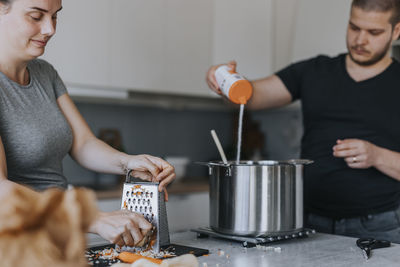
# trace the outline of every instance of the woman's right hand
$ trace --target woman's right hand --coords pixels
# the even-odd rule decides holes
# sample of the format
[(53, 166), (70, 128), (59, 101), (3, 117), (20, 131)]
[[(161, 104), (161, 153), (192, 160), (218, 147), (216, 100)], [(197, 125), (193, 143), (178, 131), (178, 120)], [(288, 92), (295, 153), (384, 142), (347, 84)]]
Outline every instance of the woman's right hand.
[(222, 65), (227, 65), (233, 70), (235, 70), (237, 65), (236, 61), (231, 61), (226, 64), (222, 64), (211, 66), (207, 72), (206, 77), (206, 81), (210, 89), (211, 89), (215, 92), (220, 95), (222, 95), (222, 93), (219, 87), (215, 77), (215, 73), (218, 67), (219, 67)]
[(120, 246), (137, 246), (140, 242), (145, 237), (148, 232), (152, 230), (152, 224), (145, 219), (141, 214), (132, 212), (125, 210), (117, 210), (119, 211), (107, 212), (101, 212), (95, 222), (91, 225), (89, 230), (91, 233), (95, 233), (99, 235), (110, 242), (111, 242)]
[(159, 182), (159, 192), (164, 191), (165, 195), (165, 201), (168, 201), (168, 194), (166, 189), (167, 185), (173, 181), (176, 177), (175, 171), (174, 167), (164, 160), (158, 157), (153, 156), (144, 154), (142, 155), (128, 155), (125, 165), (127, 170), (133, 170), (130, 174), (132, 177), (136, 177), (148, 181), (155, 182)]

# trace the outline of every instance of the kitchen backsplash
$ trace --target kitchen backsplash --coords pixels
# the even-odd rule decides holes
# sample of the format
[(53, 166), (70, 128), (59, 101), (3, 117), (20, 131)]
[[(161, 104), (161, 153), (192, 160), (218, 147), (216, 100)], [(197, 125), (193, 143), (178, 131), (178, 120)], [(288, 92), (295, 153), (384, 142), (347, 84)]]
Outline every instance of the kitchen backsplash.
[[(206, 177), (208, 169), (193, 162), (200, 161), (219, 160), (219, 155), (209, 131), (215, 129), (226, 152), (230, 158), (234, 158), (237, 111), (177, 110), (155, 107), (146, 107), (112, 104), (77, 103), (78, 108), (88, 123), (94, 133), (98, 136), (102, 132), (103, 138), (111, 144), (122, 148), (125, 152), (133, 154), (140, 154), (144, 153), (161, 157), (176, 156), (189, 158), (190, 162), (187, 169), (186, 177)], [(282, 159), (297, 158), (299, 154), (300, 139), (302, 134), (301, 115), (298, 107), (266, 111), (246, 111), (248, 123), (248, 141), (245, 145), (253, 148), (250, 157), (255, 157), (263, 159)], [(74, 184), (91, 186), (96, 182), (107, 180), (109, 175), (96, 174), (81, 167), (68, 156), (64, 161), (64, 171), (70, 183)], [(262, 149), (254, 149), (261, 144)]]

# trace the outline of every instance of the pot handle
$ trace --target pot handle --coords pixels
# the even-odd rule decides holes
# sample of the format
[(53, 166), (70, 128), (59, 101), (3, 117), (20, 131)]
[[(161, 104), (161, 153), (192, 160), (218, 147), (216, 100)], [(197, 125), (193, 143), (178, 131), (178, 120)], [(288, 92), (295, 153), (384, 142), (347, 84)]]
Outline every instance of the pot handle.
[(207, 166), (220, 166), (229, 167), (232, 165), (228, 163), (229, 164), (220, 163), (212, 162), (193, 162), (196, 164)]
[(207, 166), (209, 170), (209, 174), (211, 177), (212, 173), (212, 170), (211, 165), (207, 162), (195, 162), (195, 164), (206, 166)]
[(290, 164), (299, 165), (306, 165), (311, 164), (315, 161), (307, 159), (306, 159), (293, 159), (285, 161)]
[(193, 162), (196, 164), (205, 166), (209, 166), (209, 163), (207, 162)]
[(213, 166), (217, 166), (226, 167), (227, 169), (227, 174), (225, 175), (231, 176), (232, 170), (231, 170), (232, 165), (228, 163), (228, 164), (221, 163), (209, 162), (195, 162), (195, 164), (197, 164), (207, 166), (209, 167), (209, 174), (211, 177), (212, 173), (212, 168)]
[(128, 169), (127, 168), (126, 173), (125, 183), (131, 183), (131, 176), (130, 175), (132, 171), (132, 169)]

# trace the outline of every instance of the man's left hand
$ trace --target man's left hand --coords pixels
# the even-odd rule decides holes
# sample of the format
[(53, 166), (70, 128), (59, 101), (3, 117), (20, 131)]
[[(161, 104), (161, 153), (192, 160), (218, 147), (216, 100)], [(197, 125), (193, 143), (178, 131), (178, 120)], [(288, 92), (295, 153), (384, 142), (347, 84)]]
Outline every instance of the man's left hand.
[(342, 140), (337, 140), (336, 146), (333, 146), (333, 156), (340, 158), (344, 158), (347, 164), (351, 168), (355, 168), (362, 169), (371, 167), (375, 164), (377, 157), (378, 151), (378, 147), (370, 142), (358, 139), (346, 139)]

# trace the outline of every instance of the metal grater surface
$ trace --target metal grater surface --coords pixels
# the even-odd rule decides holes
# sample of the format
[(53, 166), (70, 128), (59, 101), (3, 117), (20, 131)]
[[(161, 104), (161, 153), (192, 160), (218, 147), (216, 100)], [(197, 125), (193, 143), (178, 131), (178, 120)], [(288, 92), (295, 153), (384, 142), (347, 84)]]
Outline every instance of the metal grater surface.
[(164, 200), (164, 193), (158, 191), (159, 183), (145, 182), (142, 181), (138, 182), (131, 182), (129, 171), (123, 189), (121, 205), (121, 209), (129, 210), (129, 211), (141, 213), (149, 222), (151, 222), (156, 229), (156, 241), (151, 249), (157, 253), (160, 252), (160, 247), (171, 244), (170, 243), (168, 224), (165, 201)]

